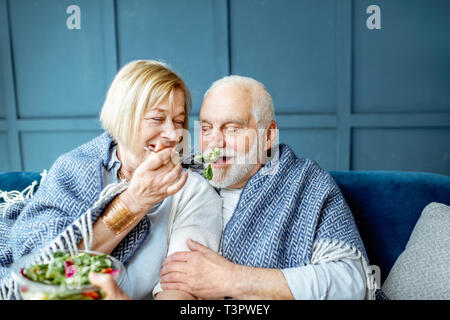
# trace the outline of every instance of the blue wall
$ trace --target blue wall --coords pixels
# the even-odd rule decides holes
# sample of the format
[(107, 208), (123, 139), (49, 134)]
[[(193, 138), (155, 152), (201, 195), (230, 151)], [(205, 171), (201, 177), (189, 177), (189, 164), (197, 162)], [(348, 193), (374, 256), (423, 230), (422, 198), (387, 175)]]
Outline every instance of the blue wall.
[[(314, 158), (327, 170), (396, 170), (423, 171), (450, 174), (450, 0), (353, 0), (151, 0), (0, 0), (0, 171), (21, 170), (41, 170), (50, 166), (57, 156), (101, 133), (98, 117), (109, 84), (120, 67), (133, 59), (161, 59), (170, 64), (185, 79), (193, 94), (193, 120), (198, 113), (203, 93), (215, 79), (228, 74), (240, 74), (254, 77), (266, 84), (274, 99), (281, 141), (292, 145), (298, 155)], [(368, 30), (366, 8), (373, 3), (381, 7), (381, 30)], [(66, 8), (74, 3), (81, 8), (81, 29), (68, 30)]]

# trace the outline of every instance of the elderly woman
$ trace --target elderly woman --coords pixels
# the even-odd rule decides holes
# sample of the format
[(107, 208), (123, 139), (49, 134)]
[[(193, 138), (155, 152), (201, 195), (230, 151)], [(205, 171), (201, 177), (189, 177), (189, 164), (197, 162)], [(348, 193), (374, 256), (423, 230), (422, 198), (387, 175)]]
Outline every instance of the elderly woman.
[(24, 255), (37, 250), (48, 252), (64, 249), (75, 251), (86, 248), (91, 250), (112, 254), (127, 265), (127, 277), (121, 286), (131, 298), (140, 299), (156, 295), (160, 298), (192, 298), (184, 292), (162, 291), (159, 285), (159, 273), (164, 258), (173, 252), (189, 250), (185, 241), (191, 238), (217, 251), (219, 246), (222, 224), (220, 197), (198, 173), (182, 168), (179, 157), (175, 149), (182, 139), (184, 130), (188, 128), (187, 121), (191, 101), (189, 92), (183, 81), (162, 62), (140, 60), (132, 62), (123, 67), (113, 81), (107, 95), (100, 117), (105, 133), (85, 144), (59, 157), (53, 165), (34, 196), (29, 200), (13, 204), (3, 212), (3, 217), (0, 221), (0, 294), (5, 298), (17, 296), (17, 286), (8, 273), (8, 268), (12, 262)]

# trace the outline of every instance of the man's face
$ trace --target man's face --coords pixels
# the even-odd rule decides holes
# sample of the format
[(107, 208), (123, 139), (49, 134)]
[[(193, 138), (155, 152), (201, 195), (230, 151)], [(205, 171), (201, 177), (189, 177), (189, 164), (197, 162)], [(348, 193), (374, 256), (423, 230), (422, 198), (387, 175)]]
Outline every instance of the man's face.
[(243, 88), (233, 84), (225, 84), (210, 91), (203, 102), (200, 113), (200, 144), (203, 153), (207, 153), (209, 149), (218, 148), (222, 149), (223, 157), (211, 164), (213, 171), (213, 179), (209, 182), (216, 187), (241, 187), (248, 179), (259, 164), (257, 157), (258, 149), (257, 125), (252, 114), (252, 99), (248, 92)]

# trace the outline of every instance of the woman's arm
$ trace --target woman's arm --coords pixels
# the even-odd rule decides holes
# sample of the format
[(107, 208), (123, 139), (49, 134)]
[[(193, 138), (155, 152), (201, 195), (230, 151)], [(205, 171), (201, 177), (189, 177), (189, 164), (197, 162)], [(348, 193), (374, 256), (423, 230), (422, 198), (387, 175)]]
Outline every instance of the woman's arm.
[[(175, 165), (172, 160), (174, 158), (173, 153), (173, 149), (167, 148), (159, 152), (152, 153), (136, 170), (128, 188), (108, 205), (100, 217), (93, 225), (93, 240), (91, 250), (110, 254), (120, 242), (139, 222), (149, 211), (152, 206), (169, 196), (174, 194), (180, 190), (184, 185), (188, 177), (187, 172), (181, 174), (182, 168), (180, 164)], [(126, 217), (129, 221), (124, 224), (124, 228), (113, 228), (106, 218), (114, 218), (118, 213), (115, 208), (119, 200), (123, 203), (126, 211)], [(85, 245), (82, 240), (78, 245), (78, 249), (84, 249)]]
[[(216, 252), (218, 251), (222, 232), (222, 201), (220, 197), (209, 184), (198, 174), (194, 172), (190, 172), (188, 180), (182, 191), (173, 198), (173, 206), (175, 213), (173, 224), (169, 223), (170, 240), (167, 256), (175, 252), (186, 251), (190, 251), (186, 243), (187, 239), (194, 239), (208, 247)], [(196, 299), (196, 297), (184, 291), (171, 290), (163, 291), (159, 282), (153, 290), (154, 299)]]
[[(130, 210), (130, 214), (134, 217), (131, 223), (119, 233), (114, 232), (105, 222), (103, 218), (109, 215), (114, 214), (114, 206), (113, 202), (118, 200), (114, 199), (106, 208), (100, 217), (96, 221), (93, 225), (93, 232), (94, 236), (93, 238), (91, 250), (108, 254), (110, 254), (114, 249), (123, 239), (139, 222), (143, 218), (147, 212), (143, 210), (132, 212)], [(124, 191), (123, 193), (117, 196), (124, 204), (130, 201), (126, 199), (127, 195), (127, 191)], [(78, 244), (78, 249), (86, 249), (86, 247), (83, 240)]]
[[(91, 283), (102, 290), (105, 295), (105, 300), (132, 300), (117, 284), (110, 274), (106, 274), (90, 272), (89, 279)], [(165, 300), (191, 300), (196, 298), (191, 295), (182, 291), (171, 290), (167, 290), (159, 293), (156, 297), (156, 299)]]

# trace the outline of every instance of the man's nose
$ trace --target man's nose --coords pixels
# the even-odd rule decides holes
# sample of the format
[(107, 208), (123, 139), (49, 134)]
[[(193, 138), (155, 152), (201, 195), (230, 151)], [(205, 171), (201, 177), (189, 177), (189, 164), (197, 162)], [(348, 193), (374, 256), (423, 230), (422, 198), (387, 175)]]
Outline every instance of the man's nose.
[(225, 146), (225, 140), (223, 134), (220, 130), (213, 130), (209, 140), (209, 147), (213, 147), (224, 148)]

